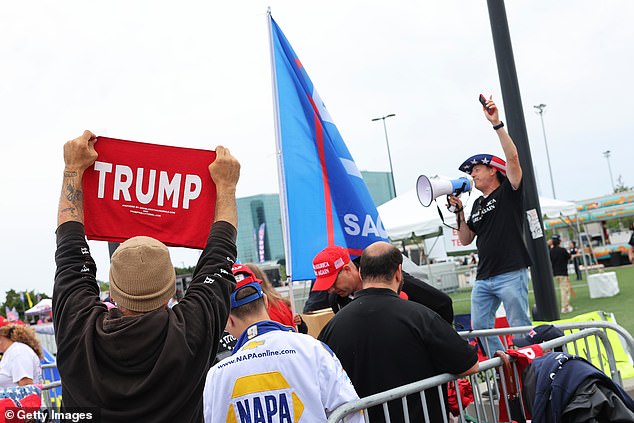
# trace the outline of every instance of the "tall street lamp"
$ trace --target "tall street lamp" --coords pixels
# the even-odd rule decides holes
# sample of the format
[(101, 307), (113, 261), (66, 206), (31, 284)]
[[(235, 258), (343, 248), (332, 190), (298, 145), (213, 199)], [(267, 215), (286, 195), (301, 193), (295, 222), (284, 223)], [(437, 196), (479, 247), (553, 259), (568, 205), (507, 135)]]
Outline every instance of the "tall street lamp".
[(544, 141), (546, 150), (548, 166), (550, 176), (552, 192), (553, 194), (553, 198), (557, 199), (556, 198), (554, 183), (551, 167), (547, 142), (545, 129), (543, 117), (543, 112), (546, 106), (545, 104), (540, 104), (533, 107), (538, 110), (535, 112), (540, 115), (543, 132)]
[(607, 160), (610, 178), (611, 186), (612, 186), (612, 190), (614, 193), (615, 189), (610, 162), (610, 156), (611, 152), (612, 151), (608, 150), (602, 153)]
[(383, 122), (385, 137), (387, 148), (390, 170), (391, 179), (393, 191), (394, 196), (396, 196), (396, 192), (394, 178), (393, 169), (390, 150), (388, 138), (388, 135), (386, 127), (385, 119), (396, 116), (394, 115), (396, 114), (389, 114), (384, 116), (372, 119), (372, 121), (375, 121), (382, 120)]

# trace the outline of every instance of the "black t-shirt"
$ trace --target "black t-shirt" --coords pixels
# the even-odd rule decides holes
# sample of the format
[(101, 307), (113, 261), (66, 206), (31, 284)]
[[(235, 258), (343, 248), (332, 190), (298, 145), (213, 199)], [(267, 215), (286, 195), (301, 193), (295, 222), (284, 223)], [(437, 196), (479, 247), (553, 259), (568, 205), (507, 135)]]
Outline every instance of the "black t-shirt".
[(550, 248), (550, 258), (552, 267), (553, 275), (556, 276), (568, 276), (567, 265), (570, 258), (570, 254), (563, 248), (559, 246)]
[(522, 187), (514, 191), (509, 181), (505, 178), (501, 185), (487, 197), (480, 196), (474, 203), (468, 223), (469, 228), (478, 236), (476, 242), (479, 258), (477, 276), (478, 280), (486, 279), (494, 276), (528, 267), (530, 264), (530, 260), (523, 236), (523, 222)]
[[(440, 316), (421, 304), (401, 299), (391, 289), (369, 288), (357, 292), (354, 300), (333, 317), (324, 328), (318, 338), (329, 346), (340, 360), (360, 397), (369, 395), (446, 372), (458, 374), (470, 369), (477, 361), (476, 351)], [(431, 421), (443, 421), (436, 388), (426, 392)], [(416, 394), (408, 397), (411, 421), (421, 421), (422, 412), (420, 396)], [(389, 404), (391, 420), (395, 422), (403, 420), (401, 401), (396, 399)], [(384, 421), (381, 408), (370, 409), (370, 422)]]
[(329, 295), (327, 291), (313, 291), (311, 290), (307, 299), (304, 305), (303, 312), (304, 313), (325, 309), (331, 306), (329, 302)]

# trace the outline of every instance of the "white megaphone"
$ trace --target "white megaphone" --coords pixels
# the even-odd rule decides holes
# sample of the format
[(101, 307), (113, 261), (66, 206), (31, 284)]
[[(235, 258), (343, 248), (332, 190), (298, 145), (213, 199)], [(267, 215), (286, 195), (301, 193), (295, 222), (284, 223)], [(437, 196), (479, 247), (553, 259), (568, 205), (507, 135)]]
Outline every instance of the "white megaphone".
[(424, 175), (422, 175), (418, 178), (416, 186), (418, 199), (424, 207), (429, 207), (434, 199), (443, 195), (459, 195), (466, 192), (470, 192), (472, 188), (471, 178), (463, 177), (454, 180), (438, 179), (431, 179)]

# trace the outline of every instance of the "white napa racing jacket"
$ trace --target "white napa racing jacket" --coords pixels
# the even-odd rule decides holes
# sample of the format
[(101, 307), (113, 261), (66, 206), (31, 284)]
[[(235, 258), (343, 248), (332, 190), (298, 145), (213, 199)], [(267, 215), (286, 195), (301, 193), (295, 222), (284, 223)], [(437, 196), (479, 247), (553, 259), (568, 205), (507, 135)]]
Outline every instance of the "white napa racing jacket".
[[(207, 376), (203, 396), (204, 422), (230, 422), (241, 423), (262, 421), (276, 423), (325, 422), (334, 409), (345, 403), (358, 399), (358, 395), (336, 356), (325, 345), (308, 335), (277, 330), (257, 335), (257, 328), (255, 324), (246, 330), (255, 331), (239, 350), (211, 368)], [(345, 419), (350, 422), (363, 422), (362, 413), (358, 412)]]

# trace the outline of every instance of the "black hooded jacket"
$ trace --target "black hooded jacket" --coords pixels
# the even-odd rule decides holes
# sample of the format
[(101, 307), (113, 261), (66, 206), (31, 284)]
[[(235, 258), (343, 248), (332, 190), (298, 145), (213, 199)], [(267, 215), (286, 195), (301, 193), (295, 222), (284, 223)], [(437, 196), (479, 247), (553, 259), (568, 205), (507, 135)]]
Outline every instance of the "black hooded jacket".
[(230, 223), (220, 221), (213, 224), (206, 247), (201, 255), (185, 297), (171, 309), (164, 308), (136, 316), (123, 316), (118, 308), (108, 311), (99, 298), (99, 288), (96, 278), (96, 266), (89, 252), (83, 225), (77, 222), (68, 222), (60, 225), (57, 231), (56, 271), (53, 298), (53, 316), (58, 349), (57, 362), (62, 382), (63, 407), (89, 407), (100, 414), (101, 422), (202, 422), (202, 393), (207, 372), (215, 355), (230, 309), (230, 295), (236, 285), (231, 270), (236, 254), (235, 240), (236, 230)]

